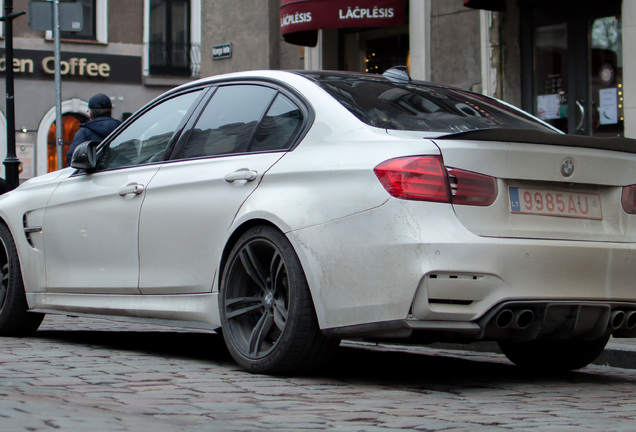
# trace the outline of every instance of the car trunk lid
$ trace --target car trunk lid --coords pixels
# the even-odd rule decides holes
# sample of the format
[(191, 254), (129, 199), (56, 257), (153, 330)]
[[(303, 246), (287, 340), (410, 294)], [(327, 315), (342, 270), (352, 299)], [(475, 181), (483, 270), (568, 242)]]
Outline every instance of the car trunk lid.
[[(636, 216), (625, 212), (621, 204), (622, 187), (636, 183), (636, 146), (633, 140), (619, 139), (609, 140), (551, 134), (538, 140), (535, 134), (530, 134), (534, 141), (523, 143), (523, 135), (513, 140), (515, 135), (504, 135), (508, 140), (500, 141), (491, 139), (501, 137), (478, 133), (450, 135), (433, 140), (440, 149), (446, 169), (456, 168), (491, 176), (497, 179), (498, 196), (491, 206), (454, 205), (455, 214), (464, 226), (477, 235), (495, 237), (627, 242), (636, 241)], [(553, 139), (556, 144), (546, 144)], [(475, 135), (482, 135), (474, 140)]]

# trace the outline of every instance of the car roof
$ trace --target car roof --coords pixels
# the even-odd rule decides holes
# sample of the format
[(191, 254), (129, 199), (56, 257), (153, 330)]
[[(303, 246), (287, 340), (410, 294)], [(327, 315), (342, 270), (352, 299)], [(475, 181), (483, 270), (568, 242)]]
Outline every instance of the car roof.
[[(584, 147), (632, 153), (636, 153), (636, 140), (622, 137), (603, 138), (526, 130), (508, 129), (484, 129), (441, 136), (437, 139), (459, 139), (489, 141), (520, 142), (535, 144), (543, 144), (563, 146)], [(298, 84), (302, 81), (310, 81), (317, 84), (320, 80), (339, 79), (354, 79), (362, 81), (389, 82), (396, 82), (382, 75), (367, 73), (344, 71), (312, 70), (253, 70), (251, 71), (235, 72), (203, 78), (189, 83), (184, 84), (163, 94), (159, 98), (193, 88), (220, 83), (238, 80), (263, 80), (285, 84)], [(456, 87), (423, 81), (415, 80), (409, 80), (408, 84), (444, 89), (455, 90), (476, 95), (482, 98), (486, 96)]]
[[(207, 77), (191, 82), (182, 85), (169, 92), (205, 85), (234, 80), (248, 80), (253, 79), (260, 80), (265, 79), (267, 80), (286, 81), (293, 77), (300, 77), (315, 82), (321, 79), (335, 78), (348, 79), (357, 79), (363, 81), (392, 82), (392, 80), (382, 75), (369, 73), (344, 71), (318, 70), (254, 70), (250, 71), (235, 72)], [(469, 92), (469, 91), (451, 86), (438, 84), (425, 81), (411, 80), (410, 84), (442, 88), (454, 89)]]

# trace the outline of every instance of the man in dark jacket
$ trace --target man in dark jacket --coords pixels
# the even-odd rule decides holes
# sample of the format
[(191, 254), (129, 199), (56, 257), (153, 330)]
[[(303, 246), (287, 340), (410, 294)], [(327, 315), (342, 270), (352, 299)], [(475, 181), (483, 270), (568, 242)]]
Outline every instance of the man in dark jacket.
[(90, 120), (80, 125), (80, 128), (75, 135), (72, 143), (66, 156), (66, 166), (70, 166), (72, 155), (76, 147), (83, 142), (88, 141), (101, 141), (105, 138), (122, 123), (111, 117), (112, 109), (112, 104), (110, 98), (104, 94), (97, 94), (90, 98), (88, 106)]

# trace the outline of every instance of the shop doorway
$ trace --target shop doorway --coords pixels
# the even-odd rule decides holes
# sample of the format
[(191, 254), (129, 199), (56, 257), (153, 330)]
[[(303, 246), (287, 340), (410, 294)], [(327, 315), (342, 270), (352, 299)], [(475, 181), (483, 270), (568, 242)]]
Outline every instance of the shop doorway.
[(409, 42), (408, 35), (401, 35), (392, 37), (370, 40), (365, 43), (365, 72), (377, 73), (381, 73), (395, 66), (405, 66), (408, 64)]
[(595, 1), (551, 0), (545, 1), (521, 2), (522, 30), (522, 91), (524, 108), (566, 133), (599, 136), (624, 136), (621, 4), (621, 0), (607, 0), (602, 3)]
[[(87, 121), (89, 117), (76, 113), (70, 113), (62, 115), (62, 126), (63, 154), (62, 166), (66, 168), (66, 156), (76, 132), (79, 130), (81, 124)], [(57, 171), (56, 126), (55, 122), (49, 127), (47, 142), (47, 172)]]
[(380, 74), (394, 66), (407, 66), (409, 62), (409, 39), (408, 28), (404, 27), (392, 28), (357, 30), (348, 29), (339, 31), (339, 49), (338, 70), (375, 73)]

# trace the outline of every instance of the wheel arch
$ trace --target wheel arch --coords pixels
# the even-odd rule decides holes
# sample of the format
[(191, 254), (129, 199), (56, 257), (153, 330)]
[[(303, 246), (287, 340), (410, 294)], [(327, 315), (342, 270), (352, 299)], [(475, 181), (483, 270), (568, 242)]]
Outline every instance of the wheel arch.
[[(7, 229), (7, 230), (12, 237), (13, 238), (13, 242), (16, 243), (15, 235), (6, 221), (1, 215), (0, 218), (0, 225)], [(8, 262), (8, 253), (7, 246), (3, 244), (0, 247), (2, 247), (6, 250), (4, 252), (5, 258)], [(2, 261), (2, 256), (3, 252), (1, 250), (0, 252), (0, 267), (6, 263)], [(21, 262), (21, 257), (19, 253), (19, 249), (17, 249), (17, 244), (16, 247), (18, 254), (18, 258), (19, 258)], [(5, 243), (1, 240), (0, 238), (0, 243)]]
[[(5, 227), (13, 241), (14, 246), (16, 250), (17, 256), (21, 269), (21, 275), (25, 289), (28, 285), (28, 278), (24, 273), (23, 264), (28, 258), (24, 256), (24, 252), (20, 246), (19, 248), (19, 242), (21, 240), (6, 219), (5, 215), (0, 215), (0, 226)], [(4, 248), (4, 251), (0, 251), (0, 269), (9, 259), (9, 252), (8, 247), (0, 238), (0, 248)], [(28, 299), (27, 300), (27, 304), (29, 304)]]
[(256, 218), (245, 221), (236, 227), (226, 242), (224, 249), (221, 255), (219, 266), (217, 282), (218, 291), (220, 292), (222, 284), (222, 279), (230, 252), (240, 237), (251, 228), (258, 226), (269, 226), (279, 231), (287, 237), (299, 260), (307, 281), (315, 312), (317, 316), (320, 328), (323, 328), (323, 319), (324, 315), (321, 305), (316, 303), (316, 294), (314, 291), (315, 288), (307, 275), (304, 254), (299, 250), (295, 241), (286, 233), (290, 232), (285, 230), (278, 225), (270, 220), (262, 218)]
[(0, 334), (8, 336), (21, 336), (30, 334), (36, 331), (43, 319), (44, 315), (40, 313), (29, 313), (29, 306), (26, 294), (23, 273), (20, 263), (22, 259), (16, 243), (16, 237), (5, 220), (0, 219), (0, 264), (2, 268), (0, 295)]
[(263, 219), (253, 219), (246, 221), (236, 227), (226, 242), (221, 257), (219, 268), (218, 286), (220, 290), (222, 276), (226, 266), (228, 257), (232, 249), (240, 237), (248, 230), (256, 226), (267, 225), (277, 229), (282, 232), (279, 227), (274, 224), (270, 221)]

